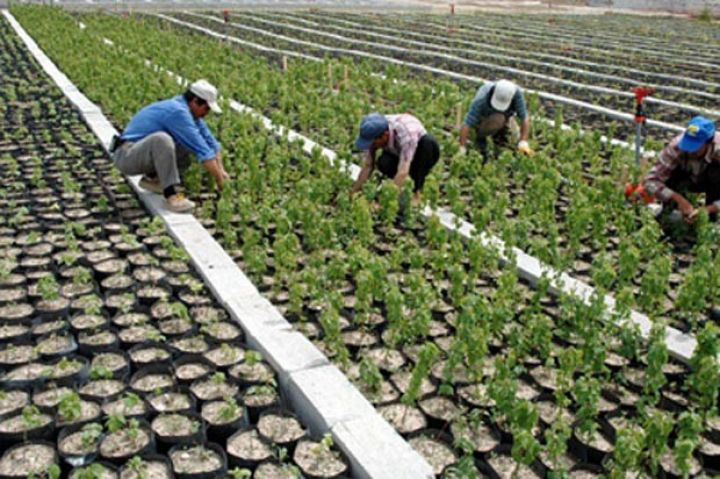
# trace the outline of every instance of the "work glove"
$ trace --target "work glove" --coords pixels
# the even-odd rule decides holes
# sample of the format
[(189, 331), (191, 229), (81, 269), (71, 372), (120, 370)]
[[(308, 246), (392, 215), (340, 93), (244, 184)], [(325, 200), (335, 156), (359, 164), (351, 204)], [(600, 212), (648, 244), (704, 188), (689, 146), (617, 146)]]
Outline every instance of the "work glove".
[(467, 148), (464, 146), (460, 146), (456, 155), (458, 157), (462, 157), (466, 155), (467, 153)]
[(534, 151), (530, 148), (528, 142), (524, 140), (523, 140), (518, 143), (517, 148), (518, 152), (528, 156), (532, 156), (534, 155)]

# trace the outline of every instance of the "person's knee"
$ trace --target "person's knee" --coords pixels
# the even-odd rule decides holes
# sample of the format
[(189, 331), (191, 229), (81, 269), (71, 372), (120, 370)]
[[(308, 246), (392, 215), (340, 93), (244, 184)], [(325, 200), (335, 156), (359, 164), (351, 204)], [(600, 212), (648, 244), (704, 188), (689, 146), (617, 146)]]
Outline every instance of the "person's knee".
[(398, 157), (387, 152), (383, 152), (379, 157), (376, 163), (378, 170), (385, 175), (390, 177), (394, 177), (396, 175), (399, 161)]
[(157, 132), (149, 135), (148, 139), (151, 143), (154, 149), (165, 150), (175, 153), (175, 144), (173, 139), (168, 133), (162, 132)]

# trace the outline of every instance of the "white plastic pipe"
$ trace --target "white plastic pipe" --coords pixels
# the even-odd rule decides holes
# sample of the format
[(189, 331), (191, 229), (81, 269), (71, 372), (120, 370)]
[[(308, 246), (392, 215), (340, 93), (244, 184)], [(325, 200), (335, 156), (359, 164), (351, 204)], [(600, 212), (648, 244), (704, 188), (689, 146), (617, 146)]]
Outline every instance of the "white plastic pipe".
[[(293, 30), (334, 39), (339, 41), (410, 54), (420, 54), (442, 58), (469, 65), (495, 69), (511, 73), (554, 83), (592, 92), (615, 95), (630, 99), (634, 99), (634, 93), (627, 91), (622, 91), (611, 88), (567, 80), (540, 73), (533, 72), (511, 67), (473, 60), (449, 54), (425, 50), (418, 50), (380, 43), (356, 39), (319, 30), (281, 23), (250, 16), (252, 20), (272, 26)], [(707, 116), (720, 116), (720, 111), (683, 103), (676, 102), (650, 96), (645, 99), (648, 104), (652, 103), (703, 114)], [(189, 12), (182, 12), (188, 15), (219, 22), (219, 18), (208, 15)], [(430, 47), (427, 43), (414, 42), (419, 46)], [(231, 26), (239, 25), (231, 22)]]
[[(475, 83), (483, 83), (488, 80), (479, 77), (457, 73), (450, 71), (421, 64), (399, 60), (394, 58), (366, 52), (323, 45), (269, 32), (265, 30), (246, 26), (235, 23), (231, 23), (230, 25), (236, 28), (287, 41), (295, 44), (304, 45), (324, 51), (333, 52), (373, 59), (408, 67)], [(601, 113), (613, 119), (634, 122), (634, 115), (602, 107), (567, 97), (530, 89), (524, 90), (536, 94), (542, 98)], [(655, 120), (648, 120), (647, 125), (674, 132), (683, 132), (684, 127)], [(208, 31), (209, 29), (184, 21), (173, 19), (174, 23), (181, 24), (199, 31)], [(213, 35), (225, 38), (234, 38), (214, 32)], [(155, 14), (163, 18), (171, 18), (161, 14)], [(217, 19), (217, 23), (225, 24), (222, 20)]]
[[(627, 72), (630, 74), (646, 76), (662, 80), (680, 82), (701, 87), (720, 88), (720, 83), (679, 75), (674, 75), (643, 70), (620, 65), (612, 64), (611, 69)], [(608, 68), (608, 64), (586, 61), (566, 56), (557, 55), (545, 52), (532, 51), (532, 58), (543, 58), (587, 68), (602, 69)], [(361, 24), (344, 19), (325, 15), (321, 17), (323, 22), (333, 22), (373, 31), (382, 31), (397, 35), (397, 29), (385, 27), (373, 24)], [(501, 52), (509, 54), (513, 58), (523, 57), (528, 54), (528, 50), (526, 50), (493, 44), (492, 48), (493, 52)], [(449, 38), (425, 33), (421, 33), (413, 31), (403, 31), (401, 36), (430, 39), (441, 41), (445, 41)], [(474, 49), (483, 44), (476, 41), (469, 41), (456, 37), (452, 37), (453, 43), (461, 44)], [(318, 14), (304, 11), (303, 15), (313, 18), (317, 18)], [(284, 14), (297, 19), (304, 19), (304, 17), (299, 17), (297, 13)], [(440, 28), (442, 27), (434, 23), (428, 23), (425, 27), (430, 26)], [(262, 12), (267, 15), (274, 15), (267, 12)]]
[[(465, 45), (469, 48), (449, 47), (441, 42), (449, 40), (430, 35), (421, 35), (426, 38), (430, 38), (441, 43), (433, 43), (411, 40), (406, 37), (413, 36), (415, 32), (400, 32), (393, 30), (395, 34), (384, 34), (378, 33), (366, 26), (355, 28), (342, 27), (328, 24), (334, 22), (332, 18), (323, 24), (287, 14), (265, 13), (264, 15), (325, 29), (329, 26), (334, 30), (389, 40), (399, 44), (412, 45), (449, 52), (463, 53), (467, 55), (480, 56), (486, 56), (490, 58), (489, 64), (498, 65), (491, 60), (495, 58), (567, 72), (594, 79), (607, 80), (626, 84), (630, 87), (643, 85), (656, 88), (660, 92), (665, 91), (684, 94), (720, 102), (720, 95), (694, 89), (689, 89), (666, 84), (641, 82), (622, 76), (595, 72), (560, 64), (520, 57), (516, 50), (512, 56), (501, 53), (502, 48), (453, 39), (453, 44)], [(250, 18), (258, 18), (258, 14), (254, 13)], [(653, 98), (649, 97), (647, 101), (652, 103)], [(542, 76), (546, 79), (557, 77)]]

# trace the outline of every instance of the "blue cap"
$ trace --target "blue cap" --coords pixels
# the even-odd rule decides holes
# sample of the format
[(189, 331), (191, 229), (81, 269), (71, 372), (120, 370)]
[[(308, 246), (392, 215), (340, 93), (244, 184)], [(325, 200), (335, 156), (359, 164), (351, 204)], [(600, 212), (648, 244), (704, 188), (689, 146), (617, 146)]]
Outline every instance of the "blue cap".
[(363, 117), (360, 126), (360, 133), (355, 143), (356, 147), (361, 150), (368, 150), (374, 141), (379, 137), (388, 129), (389, 125), (387, 119), (382, 115), (378, 113), (371, 113)]
[(679, 148), (684, 152), (693, 153), (697, 151), (711, 139), (713, 138), (716, 130), (715, 124), (713, 121), (702, 116), (697, 116), (691, 119), (685, 132), (679, 144)]

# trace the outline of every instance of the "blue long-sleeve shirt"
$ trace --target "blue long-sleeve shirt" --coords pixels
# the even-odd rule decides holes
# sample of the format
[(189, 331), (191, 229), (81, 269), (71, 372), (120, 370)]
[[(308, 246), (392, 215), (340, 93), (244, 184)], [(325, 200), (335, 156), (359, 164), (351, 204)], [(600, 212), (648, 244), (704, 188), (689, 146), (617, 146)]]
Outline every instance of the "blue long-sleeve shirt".
[(495, 83), (493, 82), (488, 82), (479, 88), (471, 104), (463, 123), (469, 127), (473, 127), (479, 124), (483, 119), (488, 117), (494, 113), (503, 113), (508, 117), (516, 115), (523, 121), (528, 115), (527, 108), (523, 93), (520, 88), (516, 90), (508, 110), (504, 112), (499, 112), (491, 106), (489, 94)]
[(155, 102), (141, 109), (130, 121), (121, 136), (123, 140), (135, 142), (139, 141), (151, 134), (161, 131), (168, 133), (173, 139), (195, 153), (197, 159), (202, 162), (214, 158), (222, 147), (213, 136), (204, 120), (194, 118), (183, 95), (179, 95), (170, 99)]

